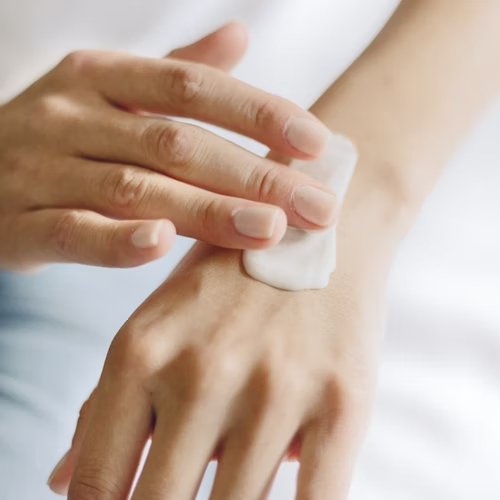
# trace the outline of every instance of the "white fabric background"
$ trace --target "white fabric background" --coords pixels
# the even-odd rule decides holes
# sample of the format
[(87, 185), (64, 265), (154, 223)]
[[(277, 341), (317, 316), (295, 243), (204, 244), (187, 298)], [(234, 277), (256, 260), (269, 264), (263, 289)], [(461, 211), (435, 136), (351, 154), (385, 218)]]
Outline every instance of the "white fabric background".
[[(500, 242), (498, 218), (500, 213), (500, 147), (499, 143), (500, 109), (499, 101), (461, 147), (402, 247), (391, 279), (388, 334), (382, 361), (377, 405), (374, 420), (356, 473), (351, 498), (357, 500), (460, 500), (500, 498), (500, 481), (496, 472), (500, 459), (500, 432), (497, 428), (500, 412)], [(233, 18), (245, 19), (251, 30), (251, 48), (236, 73), (239, 77), (307, 106), (356, 56), (386, 21), (397, 0), (192, 0), (102, 1), (70, 2), (66, 0), (3, 0), (0, 4), (0, 100), (14, 94), (70, 50), (83, 47), (117, 48), (157, 56)], [(180, 239), (170, 257), (139, 269), (123, 271), (55, 265), (35, 276), (0, 275), (0, 500), (53, 498), (43, 485), (52, 465), (68, 444), (78, 406), (96, 381), (109, 339), (138, 303), (161, 281), (190, 244)], [(273, 493), (273, 500), (292, 498), (294, 466), (284, 466)], [(245, 145), (262, 150), (248, 140)]]

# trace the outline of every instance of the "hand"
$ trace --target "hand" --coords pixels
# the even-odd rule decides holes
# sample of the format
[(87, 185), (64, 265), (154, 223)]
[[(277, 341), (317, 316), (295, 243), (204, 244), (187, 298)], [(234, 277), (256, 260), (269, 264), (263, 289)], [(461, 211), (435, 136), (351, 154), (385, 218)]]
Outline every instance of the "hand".
[(220, 461), (210, 500), (265, 498), (280, 461), (287, 456), (298, 456), (301, 464), (297, 500), (345, 499), (354, 458), (366, 424), (373, 393), (376, 352), (381, 337), (380, 304), (381, 290), (369, 279), (362, 281), (357, 274), (357, 262), (344, 262), (333, 276), (330, 289), (296, 293), (284, 292), (252, 280), (240, 271), (239, 252), (198, 245), (170, 278), (136, 312), (116, 336), (109, 351), (99, 384), (82, 413), (71, 449), (48, 482), (55, 491), (65, 494), (72, 478), (68, 499), (126, 500), (145, 442), (152, 433), (152, 447), (132, 498), (138, 500), (157, 498), (193, 499), (208, 461), (216, 455)]
[(120, 53), (85, 51), (73, 53), (24, 92), (0, 108), (0, 267), (19, 269), (54, 261), (70, 261), (108, 266), (133, 266), (149, 261), (165, 253), (174, 238), (175, 227), (179, 233), (222, 246), (234, 248), (263, 248), (277, 243), (285, 231), (286, 223), (306, 228), (317, 228), (333, 223), (335, 209), (333, 196), (312, 197), (308, 206), (294, 202), (294, 190), (303, 186), (312, 186), (326, 192), (321, 184), (269, 159), (261, 158), (199, 127), (167, 119), (163, 115), (189, 117), (218, 125), (248, 136), (288, 156), (310, 159), (322, 151), (326, 128), (309, 113), (288, 101), (242, 83), (221, 71), (234, 65), (245, 51), (246, 35), (242, 26), (233, 23), (192, 45), (173, 52), (168, 59), (147, 59)]

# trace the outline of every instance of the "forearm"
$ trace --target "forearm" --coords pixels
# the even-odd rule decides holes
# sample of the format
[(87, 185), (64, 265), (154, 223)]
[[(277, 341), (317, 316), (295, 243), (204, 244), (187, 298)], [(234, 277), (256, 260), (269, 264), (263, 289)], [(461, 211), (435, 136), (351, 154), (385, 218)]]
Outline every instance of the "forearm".
[[(410, 225), (454, 148), (477, 117), (500, 88), (500, 34), (497, 24), (500, 14), (500, 1), (490, 0), (477, 2), (465, 0), (404, 0), (385, 28), (371, 45), (340, 79), (334, 83), (312, 108), (314, 113), (331, 128), (348, 136), (355, 142), (360, 154), (360, 160), (345, 203), (339, 227), (339, 260), (356, 260), (361, 270), (379, 256), (387, 262), (396, 245)], [(359, 252), (359, 259), (353, 259), (353, 253)]]
[[(373, 296), (373, 289), (382, 290), (395, 249), (416, 216), (423, 201), (456, 145), (500, 87), (500, 65), (496, 64), (500, 50), (500, 35), (494, 26), (500, 14), (500, 2), (493, 0), (477, 2), (465, 0), (404, 0), (383, 31), (354, 64), (319, 99), (311, 110), (327, 125), (351, 138), (358, 148), (360, 159), (345, 201), (337, 231), (337, 270), (329, 288), (338, 289), (338, 280), (344, 282), (359, 295)], [(238, 264), (240, 252), (218, 250), (214, 252), (199, 245), (192, 257), (196, 261), (205, 250), (214, 253), (213, 259), (233, 262), (232, 269), (236, 280), (241, 280), (242, 270)], [(225, 276), (229, 279), (230, 267), (226, 267)], [(269, 293), (284, 294), (271, 288)]]

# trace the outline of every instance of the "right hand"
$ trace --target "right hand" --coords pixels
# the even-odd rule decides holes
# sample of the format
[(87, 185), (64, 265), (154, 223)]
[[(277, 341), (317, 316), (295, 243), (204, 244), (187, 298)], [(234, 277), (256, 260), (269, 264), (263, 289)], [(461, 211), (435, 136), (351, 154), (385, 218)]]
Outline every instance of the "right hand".
[[(149, 59), (113, 52), (83, 51), (73, 53), (21, 94), (0, 108), (0, 268), (23, 269), (49, 262), (77, 262), (97, 265), (123, 267), (139, 265), (165, 254), (176, 232), (228, 248), (263, 248), (276, 244), (283, 235), (287, 224), (312, 229), (331, 225), (335, 214), (334, 195), (318, 182), (271, 160), (259, 157), (199, 127), (166, 119), (163, 115), (186, 117), (212, 123), (245, 135), (265, 144), (278, 154), (305, 159), (317, 156), (324, 146), (326, 128), (308, 112), (288, 101), (242, 83), (223, 72), (239, 60), (246, 47), (246, 33), (239, 24), (232, 23), (190, 46), (174, 51), (167, 59)], [(309, 189), (299, 191), (294, 199), (294, 190), (304, 186), (314, 187), (333, 196), (318, 196)]]

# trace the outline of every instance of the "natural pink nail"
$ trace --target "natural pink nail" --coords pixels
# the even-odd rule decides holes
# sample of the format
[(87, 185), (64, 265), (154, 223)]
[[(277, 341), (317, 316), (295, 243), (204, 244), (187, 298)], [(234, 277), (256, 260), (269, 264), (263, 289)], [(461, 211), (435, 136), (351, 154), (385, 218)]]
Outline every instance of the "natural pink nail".
[(286, 137), (289, 143), (296, 149), (308, 155), (315, 156), (320, 155), (326, 145), (328, 130), (320, 121), (310, 118), (305, 118), (293, 117), (288, 121), (285, 132)]
[(286, 226), (286, 217), (280, 209), (271, 207), (262, 207), (252, 207), (240, 208), (233, 213), (233, 223), (236, 230), (244, 236), (261, 239), (268, 239), (273, 236), (278, 225), (285, 219)]
[(160, 233), (162, 226), (162, 221), (148, 221), (143, 223), (131, 234), (131, 241), (133, 245), (137, 248), (142, 249), (147, 249), (156, 247), (159, 243)]
[(316, 225), (325, 226), (332, 224), (334, 221), (336, 213), (336, 198), (334, 194), (314, 187), (305, 185), (296, 187), (292, 195), (292, 203), (295, 210), (298, 214), (306, 220)]

